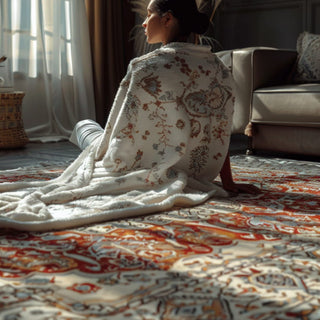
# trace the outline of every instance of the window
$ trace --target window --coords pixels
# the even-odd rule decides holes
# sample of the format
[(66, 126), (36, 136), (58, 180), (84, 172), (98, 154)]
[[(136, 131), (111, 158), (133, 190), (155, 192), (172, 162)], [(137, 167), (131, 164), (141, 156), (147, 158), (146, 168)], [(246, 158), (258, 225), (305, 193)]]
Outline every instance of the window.
[(11, 20), (8, 27), (12, 33), (12, 61), (13, 71), (22, 71), (30, 77), (37, 77), (39, 72), (61, 76), (61, 74), (73, 75), (73, 66), (71, 46), (71, 5), (70, 0), (59, 1), (53, 0), (12, 0), (8, 2), (7, 9)]

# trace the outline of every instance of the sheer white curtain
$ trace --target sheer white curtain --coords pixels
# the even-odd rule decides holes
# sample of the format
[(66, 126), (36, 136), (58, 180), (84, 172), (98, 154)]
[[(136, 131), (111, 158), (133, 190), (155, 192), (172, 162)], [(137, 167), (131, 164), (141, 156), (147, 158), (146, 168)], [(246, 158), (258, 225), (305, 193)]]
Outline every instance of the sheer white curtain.
[(23, 119), (26, 132), (30, 138), (43, 138), (54, 140), (69, 136), (76, 122), (85, 118), (95, 119), (95, 112), (89, 34), (84, 0), (2, 0), (2, 8), (9, 18), (2, 22), (3, 32), (11, 34), (12, 40), (12, 64), (14, 79), (14, 90), (21, 90), (26, 93), (23, 104)]

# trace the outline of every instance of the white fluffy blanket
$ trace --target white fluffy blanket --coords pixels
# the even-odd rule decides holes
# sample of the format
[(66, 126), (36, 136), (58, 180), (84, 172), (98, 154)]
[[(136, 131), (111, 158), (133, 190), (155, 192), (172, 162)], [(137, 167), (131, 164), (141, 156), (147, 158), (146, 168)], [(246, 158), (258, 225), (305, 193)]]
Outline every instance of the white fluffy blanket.
[(121, 83), (105, 130), (97, 142), (87, 147), (59, 178), (45, 182), (0, 183), (0, 226), (4, 228), (13, 228), (23, 230), (38, 230), (59, 229), (79, 226), (85, 224), (146, 214), (170, 209), (174, 206), (192, 206), (203, 202), (214, 195), (223, 196), (228, 195), (213, 182), (219, 173), (228, 149), (233, 111), (232, 80), (229, 72), (216, 56), (211, 53), (209, 47), (178, 43), (172, 43), (142, 57), (134, 59), (129, 66), (127, 75)]

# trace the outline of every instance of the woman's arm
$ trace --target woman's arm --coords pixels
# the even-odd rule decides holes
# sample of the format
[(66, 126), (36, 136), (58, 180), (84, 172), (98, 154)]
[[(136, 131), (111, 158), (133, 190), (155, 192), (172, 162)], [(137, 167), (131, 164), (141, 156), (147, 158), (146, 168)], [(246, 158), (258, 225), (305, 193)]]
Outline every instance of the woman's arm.
[(230, 162), (230, 159), (229, 152), (226, 157), (225, 161), (220, 172), (220, 175), (222, 183), (224, 189), (231, 192), (238, 193), (242, 192), (246, 193), (255, 194), (261, 193), (261, 190), (255, 186), (251, 184), (245, 184), (235, 183), (233, 180)]

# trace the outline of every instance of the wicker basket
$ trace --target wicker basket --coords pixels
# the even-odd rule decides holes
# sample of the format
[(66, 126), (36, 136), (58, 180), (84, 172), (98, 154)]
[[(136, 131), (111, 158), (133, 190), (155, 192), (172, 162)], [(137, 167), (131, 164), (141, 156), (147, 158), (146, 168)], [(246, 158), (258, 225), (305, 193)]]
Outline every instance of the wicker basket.
[(7, 93), (0, 93), (0, 148), (5, 149), (18, 148), (23, 146), (28, 143), (28, 138), (26, 134), (24, 129), (21, 111), (22, 107), (22, 101), (25, 94), (22, 92), (9, 92)]

